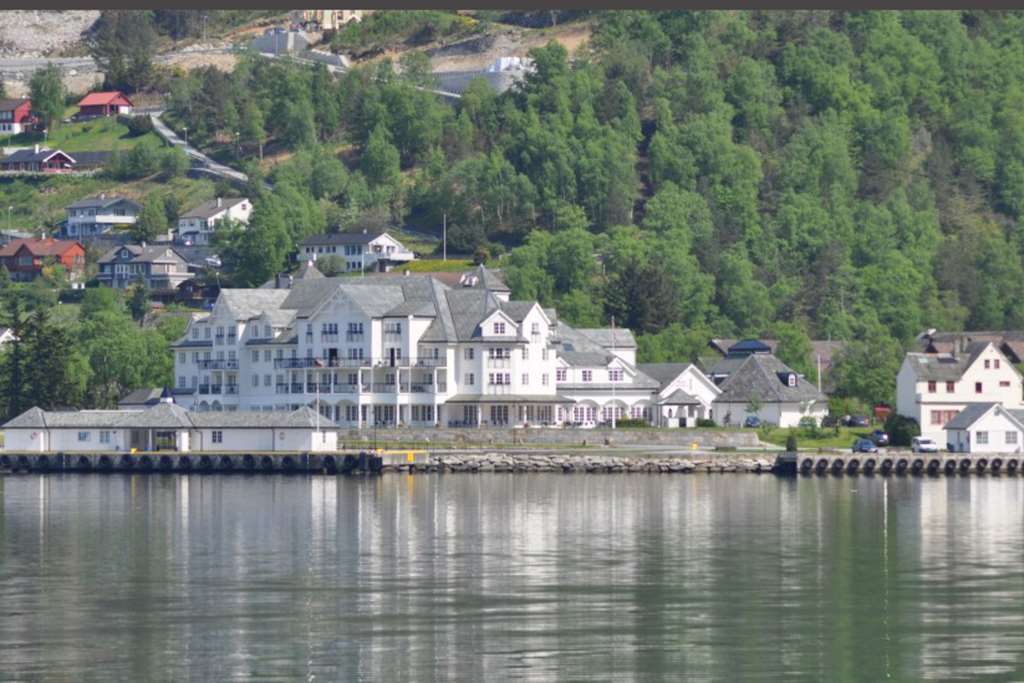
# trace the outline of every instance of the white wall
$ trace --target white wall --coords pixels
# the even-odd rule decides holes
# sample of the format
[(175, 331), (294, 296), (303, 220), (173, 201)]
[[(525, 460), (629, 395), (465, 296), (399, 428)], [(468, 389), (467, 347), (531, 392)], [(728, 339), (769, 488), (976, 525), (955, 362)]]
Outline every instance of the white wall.
[[(956, 451), (970, 453), (1021, 453), (1024, 449), (1024, 432), (1004, 414), (997, 410), (991, 410), (967, 429), (959, 430), (947, 430), (947, 439), (940, 443), (940, 447), (948, 443), (953, 445)], [(1016, 434), (1015, 443), (1007, 443), (1006, 438), (1007, 433)], [(979, 431), (987, 435), (987, 443), (983, 444), (979, 442)]]
[(800, 419), (806, 416), (814, 417), (818, 423), (826, 416), (828, 408), (827, 402), (822, 401), (815, 404), (802, 413), (800, 404), (794, 402), (780, 403), (763, 403), (759, 411), (755, 413), (747, 413), (747, 403), (713, 403), (712, 410), (713, 419), (720, 425), (725, 425), (726, 415), (732, 415), (729, 424), (733, 426), (742, 426), (748, 415), (755, 415), (762, 421), (785, 428), (798, 426)]

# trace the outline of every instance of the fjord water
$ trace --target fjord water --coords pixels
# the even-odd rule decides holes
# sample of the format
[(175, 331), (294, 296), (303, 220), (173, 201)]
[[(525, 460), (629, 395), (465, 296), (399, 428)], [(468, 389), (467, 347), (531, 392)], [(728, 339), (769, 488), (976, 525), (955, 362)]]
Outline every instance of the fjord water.
[(374, 479), (315, 477), (57, 475), (0, 477), (0, 680), (221, 680), (248, 678), (299, 680), (586, 680), (680, 678), (805, 680), (1020, 679), (1024, 676), (1024, 478), (822, 478), (783, 480), (749, 475), (387, 475)]

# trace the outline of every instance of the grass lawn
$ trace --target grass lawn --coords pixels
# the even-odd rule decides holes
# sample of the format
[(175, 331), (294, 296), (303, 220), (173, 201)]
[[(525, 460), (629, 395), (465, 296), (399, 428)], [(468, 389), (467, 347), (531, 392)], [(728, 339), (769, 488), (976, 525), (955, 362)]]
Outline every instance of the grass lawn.
[(842, 448), (849, 449), (857, 438), (866, 438), (875, 428), (857, 428), (839, 427), (837, 436), (835, 428), (820, 428), (816, 437), (809, 437), (801, 429), (773, 428), (766, 430), (755, 430), (761, 440), (770, 443), (784, 447), (790, 432), (795, 433), (800, 450), (811, 450), (819, 448)]
[(116, 117), (108, 117), (78, 123), (62, 124), (50, 133), (44, 142), (42, 134), (32, 133), (25, 133), (0, 139), (0, 145), (9, 146), (26, 146), (38, 144), (72, 153), (78, 151), (107, 151), (115, 149), (126, 150), (139, 145), (144, 145), (156, 147), (163, 144), (161, 139), (153, 132), (130, 138), (127, 126), (118, 123)]
[(402, 267), (398, 270), (407, 270), (413, 273), (430, 272), (459, 272), (471, 269), (474, 266), (472, 260), (464, 259), (453, 259), (451, 258), (446, 261), (439, 259), (426, 259), (413, 261)]

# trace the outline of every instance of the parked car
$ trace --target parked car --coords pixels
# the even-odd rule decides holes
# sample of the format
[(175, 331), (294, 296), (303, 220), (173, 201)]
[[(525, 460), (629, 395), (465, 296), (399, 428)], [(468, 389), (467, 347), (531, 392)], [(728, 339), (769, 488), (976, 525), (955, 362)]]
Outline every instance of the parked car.
[(869, 439), (861, 438), (855, 441), (851, 450), (855, 453), (878, 453), (878, 448), (874, 442)]
[(761, 425), (761, 420), (756, 416), (751, 415), (745, 418), (743, 426), (746, 428), (759, 428)]
[(839, 417), (829, 414), (822, 418), (821, 427), (835, 427), (839, 422)]
[(880, 429), (875, 429), (869, 437), (877, 446), (888, 446), (890, 443), (890, 438), (887, 433)]
[(848, 416), (845, 421), (845, 426), (850, 427), (865, 428), (870, 426), (869, 418), (865, 416)]
[(938, 445), (931, 439), (926, 437), (914, 437), (911, 444), (912, 452), (919, 453), (937, 453), (939, 449)]

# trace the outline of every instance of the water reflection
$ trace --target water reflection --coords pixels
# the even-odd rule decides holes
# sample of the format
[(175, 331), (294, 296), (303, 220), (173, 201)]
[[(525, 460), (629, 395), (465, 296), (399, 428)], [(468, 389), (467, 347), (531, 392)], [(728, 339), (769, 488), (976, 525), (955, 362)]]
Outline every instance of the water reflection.
[(784, 481), (754, 476), (498, 475), (388, 476), (372, 479), (215, 476), (12, 476), (0, 479), (0, 640), (0, 678), (221, 679), (251, 677), (330, 680), (671, 677), (879, 680), (1021, 678), (1024, 634), (1021, 513), (1024, 481), (1018, 478), (834, 478)]

